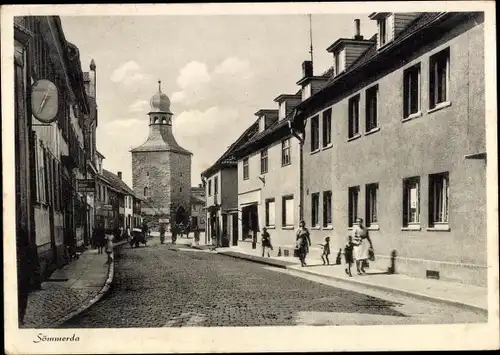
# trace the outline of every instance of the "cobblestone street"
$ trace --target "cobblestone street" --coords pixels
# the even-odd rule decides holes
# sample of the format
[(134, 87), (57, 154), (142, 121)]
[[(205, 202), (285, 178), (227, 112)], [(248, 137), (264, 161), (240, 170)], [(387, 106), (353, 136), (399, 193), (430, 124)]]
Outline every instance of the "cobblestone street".
[(258, 264), (221, 255), (208, 251), (193, 250), (183, 246), (161, 245), (156, 237), (145, 247), (131, 249), (127, 244), (116, 251), (115, 280), (109, 295), (76, 318), (69, 321), (63, 328), (92, 328), (210, 326), (309, 325), (395, 324), (464, 323), (487, 321), (484, 316), (473, 312), (389, 294), (381, 291), (361, 291), (323, 282), (308, 281), (307, 276), (299, 277)]

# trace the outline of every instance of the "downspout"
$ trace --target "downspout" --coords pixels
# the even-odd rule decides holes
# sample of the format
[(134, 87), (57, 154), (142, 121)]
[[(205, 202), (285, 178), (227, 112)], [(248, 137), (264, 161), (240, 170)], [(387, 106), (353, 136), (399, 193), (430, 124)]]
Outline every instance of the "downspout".
[(289, 123), (289, 128), (291, 133), (299, 142), (299, 179), (298, 183), (299, 187), (299, 199), (298, 203), (299, 209), (299, 220), (302, 221), (304, 216), (303, 209), (303, 152), (304, 138), (296, 131), (294, 127), (296, 118), (299, 113), (299, 110), (294, 110), (293, 116)]

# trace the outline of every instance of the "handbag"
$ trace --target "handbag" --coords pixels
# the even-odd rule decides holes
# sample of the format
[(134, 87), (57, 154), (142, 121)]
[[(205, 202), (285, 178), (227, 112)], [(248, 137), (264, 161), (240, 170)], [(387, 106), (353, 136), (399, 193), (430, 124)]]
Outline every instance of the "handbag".
[(300, 256), (299, 249), (300, 248), (296, 247), (295, 246), (294, 251), (293, 253), (294, 257), (298, 257)]
[(374, 251), (371, 247), (368, 251), (368, 259), (371, 261), (375, 261), (375, 256)]

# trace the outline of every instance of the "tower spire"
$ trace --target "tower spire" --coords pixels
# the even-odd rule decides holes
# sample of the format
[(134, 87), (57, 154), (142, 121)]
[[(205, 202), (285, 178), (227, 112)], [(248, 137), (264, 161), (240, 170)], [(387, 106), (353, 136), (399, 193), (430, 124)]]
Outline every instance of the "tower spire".
[(158, 80), (158, 85), (160, 93), (161, 91), (161, 80)]

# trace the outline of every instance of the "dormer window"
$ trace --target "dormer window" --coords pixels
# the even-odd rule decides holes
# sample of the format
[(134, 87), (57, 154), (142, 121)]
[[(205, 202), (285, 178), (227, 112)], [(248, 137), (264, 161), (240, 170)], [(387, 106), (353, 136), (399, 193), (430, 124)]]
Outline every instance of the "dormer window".
[(334, 75), (336, 76), (338, 75), (345, 70), (345, 49), (343, 49), (336, 52), (335, 51), (334, 58)]
[(380, 48), (384, 46), (388, 43), (393, 40), (394, 36), (394, 15), (389, 13), (385, 14), (381, 14), (378, 18), (377, 23), (378, 21), (378, 47)]
[(281, 102), (279, 106), (279, 118), (282, 119), (286, 117), (286, 102)]

